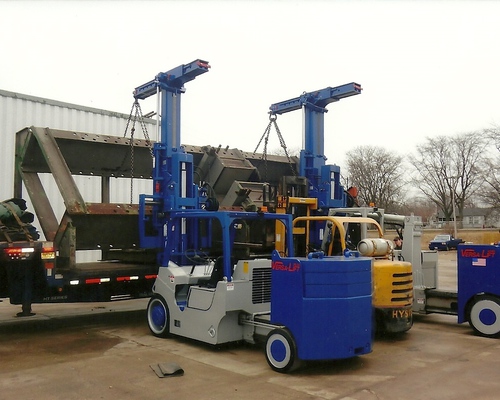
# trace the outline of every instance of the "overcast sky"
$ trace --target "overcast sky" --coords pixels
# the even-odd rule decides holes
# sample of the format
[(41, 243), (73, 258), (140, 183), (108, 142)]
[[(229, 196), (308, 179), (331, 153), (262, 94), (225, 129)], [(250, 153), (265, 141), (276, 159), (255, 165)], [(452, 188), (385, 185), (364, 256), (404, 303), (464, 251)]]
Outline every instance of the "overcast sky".
[[(329, 163), (343, 165), (346, 152), (360, 145), (380, 146), (403, 155), (412, 151), (429, 136), (448, 135), (479, 130), (500, 124), (499, 94), (500, 90), (500, 1), (376, 1), (318, 1), (236, 1), (0, 1), (0, 89), (126, 113), (130, 111), (134, 88), (154, 78), (156, 74), (200, 58), (209, 61), (212, 70), (188, 83), (182, 99), (182, 142), (186, 144), (236, 147), (253, 152), (268, 123), (268, 109), (271, 104), (298, 96), (302, 93), (353, 82), (362, 84), (363, 93), (329, 105), (325, 118), (325, 151)], [(301, 112), (295, 111), (278, 117), (278, 124), (289, 149), (299, 149), (302, 143)], [(155, 101), (145, 101), (142, 107), (144, 112), (155, 111)], [(269, 148), (279, 147), (274, 131)]]

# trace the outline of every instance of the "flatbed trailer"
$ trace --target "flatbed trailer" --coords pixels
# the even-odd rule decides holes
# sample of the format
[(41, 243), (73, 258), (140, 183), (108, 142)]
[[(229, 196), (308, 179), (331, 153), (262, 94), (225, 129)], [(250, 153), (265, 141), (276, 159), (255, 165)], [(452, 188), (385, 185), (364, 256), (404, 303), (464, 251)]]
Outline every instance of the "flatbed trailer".
[(35, 242), (20, 242), (10, 243), (0, 242), (0, 297), (8, 297), (11, 304), (22, 306), (22, 310), (17, 316), (27, 316), (32, 315), (32, 303), (90, 302), (120, 300), (150, 296), (152, 284), (157, 275), (158, 268), (155, 264), (147, 265), (128, 264), (112, 261), (76, 264), (72, 269), (56, 268), (57, 258), (52, 242), (39, 241)]
[[(27, 234), (19, 240), (9, 240), (8, 235), (0, 236), (0, 297), (9, 297), (11, 304), (22, 304), (22, 315), (31, 315), (31, 304), (45, 302), (76, 302), (117, 300), (150, 296), (158, 268), (154, 250), (139, 249), (138, 220), (138, 204), (111, 203), (113, 179), (150, 178), (152, 166), (150, 149), (144, 140), (134, 140), (117, 137), (33, 127), (28, 127), (16, 133), (16, 166), (13, 192), (16, 199), (24, 197), (23, 189), (27, 192), (45, 240), (35, 240)], [(101, 202), (88, 202), (84, 200), (77, 177), (85, 176), (100, 188)], [(49, 199), (55, 184), (66, 207), (61, 218), (55, 216), (60, 213)], [(132, 168), (130, 160), (132, 150), (136, 157)], [(91, 252), (95, 253), (90, 257), (84, 257)]]

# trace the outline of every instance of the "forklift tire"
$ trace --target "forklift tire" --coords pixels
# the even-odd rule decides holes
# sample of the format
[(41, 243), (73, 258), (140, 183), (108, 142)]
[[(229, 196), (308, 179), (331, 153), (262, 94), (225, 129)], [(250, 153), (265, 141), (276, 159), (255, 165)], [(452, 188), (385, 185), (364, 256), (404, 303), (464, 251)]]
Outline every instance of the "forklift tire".
[(469, 324), (477, 334), (486, 337), (496, 337), (500, 335), (500, 299), (494, 296), (482, 295), (474, 300), (470, 308), (469, 317)]
[(150, 330), (154, 336), (164, 338), (169, 336), (169, 312), (166, 303), (163, 298), (158, 294), (153, 295), (148, 304), (147, 311), (147, 315), (148, 325)]
[(266, 353), (266, 359), (269, 365), (274, 371), (282, 373), (290, 372), (298, 368), (300, 364), (297, 354), (297, 350), (295, 342), (292, 336), (288, 330), (279, 328), (271, 331), (266, 338), (266, 345), (265, 349)]

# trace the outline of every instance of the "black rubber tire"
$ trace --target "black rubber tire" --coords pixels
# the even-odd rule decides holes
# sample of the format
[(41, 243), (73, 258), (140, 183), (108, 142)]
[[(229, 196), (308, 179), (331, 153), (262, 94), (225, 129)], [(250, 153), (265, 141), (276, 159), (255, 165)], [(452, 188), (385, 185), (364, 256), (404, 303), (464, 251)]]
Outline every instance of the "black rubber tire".
[(286, 329), (277, 328), (273, 330), (267, 335), (265, 347), (266, 360), (271, 368), (275, 371), (281, 373), (285, 373), (290, 372), (296, 369), (300, 366), (300, 362), (297, 356), (297, 349), (295, 341), (290, 332)]
[(160, 295), (155, 294), (151, 298), (148, 304), (147, 311), (147, 319), (148, 325), (150, 330), (154, 336), (164, 338), (169, 336), (169, 311), (165, 301)]

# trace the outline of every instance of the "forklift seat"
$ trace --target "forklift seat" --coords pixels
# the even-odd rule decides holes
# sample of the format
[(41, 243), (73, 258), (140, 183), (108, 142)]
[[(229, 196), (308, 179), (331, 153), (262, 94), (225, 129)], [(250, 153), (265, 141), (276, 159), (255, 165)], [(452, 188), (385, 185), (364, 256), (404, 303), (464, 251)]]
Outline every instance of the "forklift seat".
[[(214, 264), (210, 278), (208, 281), (204, 282), (202, 286), (206, 286), (208, 288), (214, 288), (216, 287), (218, 282), (223, 280), (224, 275), (223, 262), (224, 258), (220, 255), (216, 260)], [(231, 259), (232, 265), (231, 272), (231, 276), (234, 271), (234, 264), (232, 256)]]

